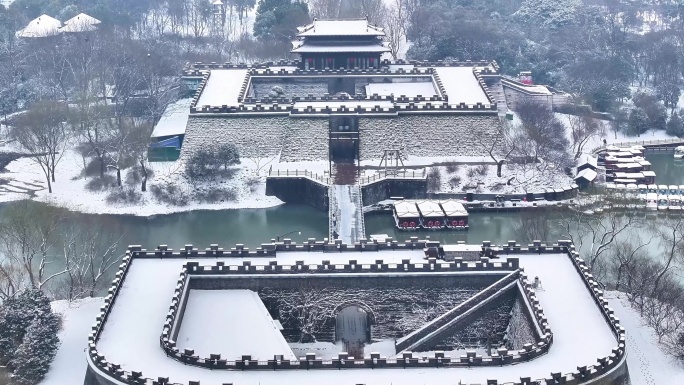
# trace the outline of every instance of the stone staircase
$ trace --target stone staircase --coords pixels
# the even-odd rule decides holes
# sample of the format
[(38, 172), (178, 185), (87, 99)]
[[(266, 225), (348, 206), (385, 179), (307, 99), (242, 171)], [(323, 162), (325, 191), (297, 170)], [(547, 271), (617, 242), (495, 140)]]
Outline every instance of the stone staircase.
[(501, 117), (505, 117), (508, 108), (505, 95), (503, 86), (500, 78), (488, 78), (484, 81), (495, 99), (497, 104), (498, 114)]

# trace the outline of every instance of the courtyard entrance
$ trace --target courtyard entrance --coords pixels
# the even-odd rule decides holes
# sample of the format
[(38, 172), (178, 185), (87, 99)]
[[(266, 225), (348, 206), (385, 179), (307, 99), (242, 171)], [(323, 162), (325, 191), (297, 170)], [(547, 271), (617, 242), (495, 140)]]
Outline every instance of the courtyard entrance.
[(344, 345), (344, 349), (349, 355), (357, 358), (364, 357), (364, 347), (366, 343), (370, 341), (370, 322), (368, 313), (360, 307), (355, 305), (350, 305), (340, 310), (336, 317), (336, 327), (335, 331), (336, 337), (336, 342), (341, 341)]

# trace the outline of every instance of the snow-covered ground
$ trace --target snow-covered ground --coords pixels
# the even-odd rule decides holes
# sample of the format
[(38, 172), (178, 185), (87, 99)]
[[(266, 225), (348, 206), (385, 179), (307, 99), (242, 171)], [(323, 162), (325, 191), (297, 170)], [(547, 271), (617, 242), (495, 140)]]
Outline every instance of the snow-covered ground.
[(546, 188), (560, 188), (573, 184), (573, 180), (560, 170), (542, 165), (538, 168), (531, 165), (527, 167), (511, 164), (504, 164), (502, 168), (502, 177), (497, 177), (497, 165), (475, 165), (442, 166), (436, 167), (440, 174), (440, 185), (439, 192), (456, 193), (464, 192), (510, 194), (542, 191)]
[(657, 337), (651, 328), (646, 326), (636, 310), (630, 307), (625, 294), (620, 292), (610, 291), (605, 293), (605, 298), (609, 301), (609, 305), (620, 319), (623, 326), (627, 332), (627, 360), (631, 383), (637, 385), (678, 385), (684, 383), (684, 364), (673, 357), (666, 354), (662, 347), (657, 343)]
[(62, 318), (62, 328), (58, 334), (60, 345), (57, 354), (50, 367), (49, 371), (40, 385), (47, 385), (82, 384), (87, 367), (85, 349), (87, 345), (87, 339), (100, 308), (104, 303), (102, 298), (87, 298), (79, 301), (69, 302), (64, 300), (52, 302), (53, 311), (60, 314)]
[[(622, 132), (617, 132), (613, 131), (608, 121), (600, 120), (596, 119), (603, 127), (602, 131), (589, 139), (583, 148), (583, 152), (589, 154), (594, 150), (604, 145), (604, 139), (607, 144), (631, 143), (638, 144), (636, 143), (647, 141), (660, 140), (675, 139), (676, 137), (669, 135), (664, 130), (649, 130), (640, 136), (629, 136)], [(568, 138), (571, 139), (570, 122), (572, 115), (559, 113), (554, 113), (564, 124), (568, 131)]]
[[(33, 196), (36, 200), (67, 208), (74, 211), (102, 214), (122, 214), (146, 216), (183, 211), (271, 207), (283, 203), (276, 198), (265, 195), (265, 172), (261, 169), (258, 176), (256, 163), (245, 159), (231, 179), (205, 183), (194, 186), (187, 182), (182, 175), (183, 166), (181, 161), (171, 162), (157, 162), (149, 164), (155, 174), (148, 184), (147, 192), (142, 193), (142, 200), (134, 204), (122, 204), (110, 203), (106, 201), (108, 194), (115, 189), (109, 189), (105, 191), (90, 191), (86, 189), (86, 184), (93, 179), (81, 176), (84, 166), (82, 157), (75, 151), (67, 150), (63, 158), (58, 164), (56, 174), (57, 181), (53, 183), (53, 194), (48, 193), (45, 178), (40, 167), (29, 158), (23, 158), (10, 163), (5, 172), (0, 172), (0, 202), (4, 202), (23, 199)], [(213, 203), (204, 203), (192, 202), (183, 206), (176, 206), (156, 200), (151, 191), (152, 187), (156, 184), (164, 186), (169, 182), (174, 183), (183, 191), (191, 195), (193, 191), (220, 188), (235, 191), (236, 200)], [(122, 171), (122, 181), (126, 179), (127, 170)], [(133, 189), (141, 191), (138, 183)], [(250, 183), (254, 183), (254, 187), (250, 188)]]

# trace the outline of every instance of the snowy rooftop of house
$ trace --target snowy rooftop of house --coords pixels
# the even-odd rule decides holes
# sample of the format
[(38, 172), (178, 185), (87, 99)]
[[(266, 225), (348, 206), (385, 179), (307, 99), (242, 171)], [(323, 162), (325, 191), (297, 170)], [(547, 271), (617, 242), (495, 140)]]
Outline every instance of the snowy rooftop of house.
[(311, 24), (298, 28), (299, 32), (297, 36), (301, 37), (326, 36), (384, 36), (385, 34), (382, 28), (369, 24), (367, 18), (361, 19), (333, 20), (323, 20), (315, 19)]
[(414, 201), (402, 201), (394, 203), (394, 208), (396, 212), (398, 217), (418, 217), (420, 214), (418, 210)]
[(583, 154), (579, 159), (577, 163), (579, 165), (577, 166), (588, 165), (592, 166), (596, 168), (598, 164), (597, 162), (598, 162), (597, 158), (588, 154)]
[(594, 180), (595, 180), (598, 175), (597, 172), (589, 168), (588, 168), (579, 172), (575, 178), (575, 180), (582, 178), (590, 182)]
[(64, 26), (60, 28), (60, 32), (67, 33), (87, 32), (96, 30), (101, 21), (84, 13), (81, 13), (76, 16), (64, 22)]
[(29, 23), (25, 28), (16, 32), (16, 37), (26, 38), (47, 37), (59, 34), (61, 25), (60, 21), (50, 16), (44, 14), (29, 22)]
[(168, 105), (154, 129), (151, 137), (155, 138), (169, 136), (184, 135), (190, 111), (190, 107), (192, 100), (191, 98), (185, 98)]
[(452, 200), (448, 200), (440, 203), (441, 206), (447, 216), (456, 216), (467, 215), (467, 211), (463, 205), (463, 204)]
[(201, 94), (196, 106), (220, 106), (224, 105), (231, 106), (239, 106), (239, 101), (240, 89), (247, 75), (248, 69), (236, 68), (238, 69), (217, 69), (211, 70), (209, 79)]
[[(109, 362), (119, 364), (124, 371), (141, 371), (146, 378), (168, 377), (172, 383), (187, 383), (197, 381), (204, 385), (218, 385), (224, 383), (272, 385), (318, 385), (322, 384), (337, 385), (365, 384), (370, 385), (393, 385), (482, 383), (495, 378), (501, 382), (518, 382), (522, 376), (537, 379), (548, 378), (551, 372), (573, 373), (581, 366), (596, 365), (598, 358), (609, 356), (618, 343), (595, 300), (567, 253), (515, 254), (528, 277), (538, 277), (542, 287), (536, 294), (553, 334), (553, 341), (547, 354), (515, 365), (437, 368), (387, 369), (253, 371), (215, 370), (186, 365), (167, 356), (160, 346), (159, 336), (165, 321), (182, 266), (194, 260), (205, 266), (221, 261), (227, 265), (240, 265), (248, 261), (254, 266), (270, 264), (267, 258), (214, 257), (206, 258), (133, 258), (118, 295), (114, 302), (97, 345), (97, 351)], [(424, 251), (403, 249), (392, 251), (331, 253), (299, 251), (278, 252), (276, 259), (280, 265), (294, 265), (297, 260), (309, 264), (321, 264), (324, 259), (334, 263), (345, 263), (352, 259), (361, 264), (373, 264), (379, 259), (389, 264), (401, 264), (402, 260), (409, 259), (414, 263), (424, 263)], [(206, 332), (228, 329), (236, 322), (242, 322), (227, 310), (214, 308), (210, 317), (212, 324)], [(236, 300), (252, 314), (264, 311), (253, 303), (248, 293), (241, 293)], [(274, 334), (265, 313), (252, 333)], [(193, 314), (197, 327), (204, 327), (201, 314)], [(280, 346), (268, 337), (268, 349)], [(223, 345), (219, 339), (206, 344)], [(206, 348), (200, 344), (195, 344), (195, 349)]]

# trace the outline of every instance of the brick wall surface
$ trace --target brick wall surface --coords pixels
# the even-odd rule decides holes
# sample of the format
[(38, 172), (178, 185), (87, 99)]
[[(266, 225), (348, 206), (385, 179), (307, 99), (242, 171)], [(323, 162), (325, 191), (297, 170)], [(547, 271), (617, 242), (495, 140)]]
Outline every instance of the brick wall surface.
[(404, 156), (486, 156), (485, 146), (481, 143), (492, 144), (501, 123), (496, 115), (464, 115), (460, 116), (448, 115), (404, 115), (394, 119), (378, 118), (359, 118), (360, 134), (360, 156), (362, 160), (381, 158), (385, 149), (399, 149)]
[[(275, 117), (198, 117), (190, 116), (181, 157), (187, 157), (199, 148), (215, 148), (219, 143), (229, 142), (236, 143), (242, 158), (275, 156), (282, 150), (280, 161), (307, 161), (328, 159), (328, 118), (293, 118), (285, 116)], [(404, 156), (486, 156), (485, 147), (481, 142), (490, 143), (494, 140), (500, 122), (497, 116), (475, 115), (451, 116), (443, 115), (404, 115), (397, 118), (359, 118), (361, 160), (381, 158), (385, 149), (399, 149)]]
[(234, 117), (229, 118), (224, 116), (210, 117), (197, 117), (191, 116), (188, 122), (181, 157), (186, 158), (200, 148), (215, 148), (221, 143), (232, 142), (238, 147), (241, 157), (245, 158), (258, 157), (268, 157), (276, 155), (282, 150), (281, 161), (293, 161), (328, 160), (328, 119), (316, 119), (290, 118), (286, 116), (274, 117)]

